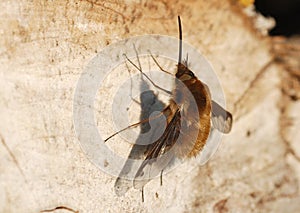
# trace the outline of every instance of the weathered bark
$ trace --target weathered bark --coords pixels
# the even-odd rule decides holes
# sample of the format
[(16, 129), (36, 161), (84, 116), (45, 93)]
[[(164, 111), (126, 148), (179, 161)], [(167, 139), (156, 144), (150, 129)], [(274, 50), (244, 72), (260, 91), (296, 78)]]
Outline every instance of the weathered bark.
[[(269, 38), (260, 36), (251, 26), (251, 21), (242, 14), (238, 5), (230, 1), (110, 1), (68, 1), (64, 2), (52, 1), (24, 1), (1, 1), (1, 44), (0, 115), (2, 121), (0, 125), (1, 155), (0, 174), (0, 212), (37, 212), (63, 206), (82, 212), (114, 212), (118, 211), (133, 212), (274, 212), (298, 212), (300, 208), (299, 186), (300, 174), (297, 142), (299, 109), (297, 100), (290, 105), (291, 100), (282, 91), (284, 68), (275, 63), (274, 56), (270, 54), (271, 44)], [(85, 66), (101, 49), (111, 43), (133, 36), (153, 33), (173, 36), (177, 36), (177, 15), (182, 16), (184, 31), (184, 40), (202, 52), (211, 62), (221, 82), (226, 95), (227, 107), (234, 117), (234, 125), (231, 133), (226, 135), (217, 153), (204, 167), (198, 167), (191, 159), (185, 166), (194, 169), (188, 173), (176, 170), (163, 176), (163, 187), (159, 183), (159, 179), (154, 179), (145, 186), (145, 203), (141, 202), (140, 191), (131, 188), (125, 196), (117, 197), (113, 190), (115, 178), (103, 172), (90, 162), (82, 150), (74, 131), (72, 114), (73, 96), (77, 81)], [(281, 121), (287, 121), (285, 116), (290, 116), (292, 121), (284, 125)], [(70, 211), (62, 208), (61, 211)]]

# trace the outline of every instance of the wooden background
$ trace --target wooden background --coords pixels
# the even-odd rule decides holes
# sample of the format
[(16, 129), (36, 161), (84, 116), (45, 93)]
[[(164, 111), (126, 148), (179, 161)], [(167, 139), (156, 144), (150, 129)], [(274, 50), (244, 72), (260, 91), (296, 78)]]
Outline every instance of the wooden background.
[[(1, 8), (0, 17), (0, 119), (0, 212), (38, 212), (51, 209), (56, 212), (68, 212), (72, 210), (82, 212), (298, 212), (300, 208), (299, 186), (300, 174), (299, 158), (300, 154), (299, 141), (299, 67), (298, 60), (290, 66), (282, 62), (292, 61), (288, 54), (294, 51), (294, 44), (288, 44), (291, 51), (287, 54), (284, 41), (280, 41), (277, 47), (269, 37), (263, 36), (253, 27), (253, 21), (241, 12), (243, 8), (235, 1), (201, 0), (173, 1), (163, 0), (145, 1), (116, 0), (106, 1), (29, 1), (25, 0), (15, 1), (3, 0), (0, 4)], [(132, 189), (124, 197), (117, 197), (113, 190), (115, 178), (103, 172), (90, 162), (82, 150), (74, 131), (72, 109), (74, 92), (78, 80), (84, 68), (93, 57), (107, 45), (136, 35), (159, 34), (177, 37), (177, 14), (182, 17), (184, 29), (184, 40), (204, 54), (212, 64), (222, 84), (226, 96), (227, 106), (234, 116), (234, 124), (231, 134), (226, 135), (218, 151), (204, 167), (197, 167), (188, 174), (175, 171), (164, 176), (164, 183), (161, 187), (157, 178), (145, 186), (145, 203), (141, 202), (140, 191)], [(54, 210), (62, 205), (66, 208)]]

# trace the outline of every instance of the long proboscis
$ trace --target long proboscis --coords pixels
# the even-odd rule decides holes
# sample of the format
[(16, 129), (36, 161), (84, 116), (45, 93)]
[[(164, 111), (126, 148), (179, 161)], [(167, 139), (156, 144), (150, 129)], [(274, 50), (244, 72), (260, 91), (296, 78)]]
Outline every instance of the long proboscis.
[(178, 64), (181, 64), (182, 58), (182, 29), (180, 16), (178, 16), (179, 33), (179, 53)]

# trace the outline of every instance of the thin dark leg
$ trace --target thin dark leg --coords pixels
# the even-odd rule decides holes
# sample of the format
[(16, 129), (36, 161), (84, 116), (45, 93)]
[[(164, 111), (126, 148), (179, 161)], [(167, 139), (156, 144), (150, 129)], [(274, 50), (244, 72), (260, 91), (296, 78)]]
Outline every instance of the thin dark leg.
[(133, 88), (132, 84), (133, 85), (131, 76), (131, 72), (127, 63), (126, 61), (125, 63), (130, 77), (130, 96), (133, 101), (138, 104), (142, 104), (140, 102), (133, 98), (132, 93), (132, 86)]
[(125, 53), (124, 55), (129, 62), (131, 64), (138, 70), (140, 71), (142, 75), (146, 77), (151, 83), (153, 86), (161, 90), (170, 95), (173, 94), (169, 91), (164, 89), (157, 85), (144, 73), (143, 72), (140, 68), (129, 59)]
[(144, 202), (144, 186), (141, 191), (142, 195), (142, 202)]
[(161, 170), (160, 179), (160, 184), (162, 187), (162, 180), (163, 170)]
[(159, 68), (161, 71), (173, 76), (173, 74), (163, 69), (158, 62), (154, 57), (151, 52), (152, 51), (148, 50), (151, 57), (155, 63)]

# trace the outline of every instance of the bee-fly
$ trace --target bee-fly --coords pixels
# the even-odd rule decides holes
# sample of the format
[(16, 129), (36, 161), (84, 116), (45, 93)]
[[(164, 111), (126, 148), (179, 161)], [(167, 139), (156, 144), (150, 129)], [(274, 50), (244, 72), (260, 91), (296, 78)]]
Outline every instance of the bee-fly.
[[(160, 174), (163, 170), (169, 166), (177, 159), (185, 159), (197, 156), (202, 151), (206, 144), (212, 128), (216, 129), (223, 133), (229, 133), (232, 125), (232, 115), (215, 102), (211, 100), (210, 93), (208, 86), (201, 82), (188, 67), (187, 60), (182, 62), (182, 30), (180, 17), (178, 15), (179, 33), (179, 54), (176, 74), (175, 85), (170, 98), (168, 106), (163, 109), (161, 116), (166, 116), (166, 127), (162, 135), (152, 144), (150, 149), (145, 153), (146, 157), (136, 173), (133, 183), (134, 188), (139, 189), (143, 189), (144, 185), (151, 179)], [(139, 122), (128, 127), (135, 127), (145, 121)], [(153, 59), (162, 71), (166, 72), (159, 65), (152, 55)], [(106, 141), (113, 136), (113, 135), (105, 140)], [(119, 133), (125, 129), (114, 134)]]
[(170, 99), (169, 104), (163, 111), (164, 116), (167, 118), (167, 125), (165, 130), (161, 137), (156, 141), (154, 143), (153, 148), (146, 153), (146, 158), (138, 170), (134, 182), (134, 188), (141, 188), (152, 178), (165, 168), (176, 158), (183, 159), (193, 157), (198, 155), (205, 145), (210, 133), (212, 124), (214, 128), (224, 133), (228, 133), (230, 131), (232, 124), (232, 115), (216, 103), (211, 100), (210, 93), (208, 87), (196, 77), (192, 71), (188, 68), (187, 61), (182, 62), (182, 30), (180, 17), (178, 15), (179, 33), (179, 55), (177, 67), (175, 86), (172, 92), (172, 98)]

